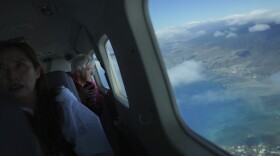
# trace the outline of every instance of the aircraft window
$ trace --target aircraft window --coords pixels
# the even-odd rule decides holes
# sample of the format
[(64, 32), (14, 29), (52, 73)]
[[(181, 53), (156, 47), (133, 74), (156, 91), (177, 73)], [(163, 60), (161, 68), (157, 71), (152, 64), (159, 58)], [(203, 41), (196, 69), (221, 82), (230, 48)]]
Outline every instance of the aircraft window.
[(97, 68), (97, 72), (100, 78), (102, 84), (105, 88), (109, 89), (109, 86), (105, 76), (105, 72), (103, 68), (101, 67), (100, 63), (97, 59), (95, 54), (94, 53), (93, 58), (94, 62)]
[(218, 0), (206, 1), (160, 0), (149, 0), (149, 10), (158, 43), (172, 87), (180, 113), (187, 126), (200, 135), (234, 155), (276, 155), (280, 153), (280, 57), (280, 35), (280, 1), (268, 0), (264, 1), (260, 0), (250, 1), (239, 0), (231, 1), (222, 1)]
[(117, 83), (118, 88), (121, 94), (126, 98), (127, 98), (127, 96), (124, 86), (123, 81), (121, 76), (119, 67), (117, 62), (116, 57), (111, 44), (109, 40), (107, 40), (106, 45), (106, 50), (109, 60), (111, 66), (113, 70), (112, 71)]

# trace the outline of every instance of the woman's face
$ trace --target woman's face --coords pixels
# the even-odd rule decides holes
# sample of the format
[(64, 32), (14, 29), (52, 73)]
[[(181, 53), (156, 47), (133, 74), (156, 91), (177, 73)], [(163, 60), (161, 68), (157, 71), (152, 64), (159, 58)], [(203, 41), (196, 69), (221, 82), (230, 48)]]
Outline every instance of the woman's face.
[(35, 69), (35, 68), (30, 60), (25, 55), (20, 49), (16, 48), (7, 48), (9, 49), (5, 49), (0, 52), (0, 87), (6, 92), (10, 93), (14, 95), (18, 98), (35, 98), (29, 96), (34, 96), (35, 88), (36, 80), (40, 77), (40, 73), (39, 69)]
[(88, 64), (87, 63), (86, 68), (82, 69), (84, 70), (80, 72), (80, 79), (85, 82), (87, 81), (91, 81), (92, 80), (93, 72), (93, 65), (92, 64)]

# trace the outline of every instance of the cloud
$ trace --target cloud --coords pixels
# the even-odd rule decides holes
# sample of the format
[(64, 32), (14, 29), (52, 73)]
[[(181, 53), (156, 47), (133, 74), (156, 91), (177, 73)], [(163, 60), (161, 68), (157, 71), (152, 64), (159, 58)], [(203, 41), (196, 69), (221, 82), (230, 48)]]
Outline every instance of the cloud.
[(232, 32), (229, 32), (226, 37), (227, 38), (236, 38), (237, 36), (237, 34)]
[(270, 80), (276, 84), (278, 84), (280, 87), (280, 72), (273, 74), (269, 77)]
[(280, 90), (280, 72), (276, 72), (278, 73), (275, 73), (269, 76), (265, 81), (266, 83), (267, 81), (270, 85), (271, 86), (275, 89), (276, 89), (278, 93)]
[(205, 105), (212, 104), (233, 104), (237, 102), (240, 103), (240, 102), (245, 104), (255, 106), (255, 108), (261, 104), (263, 103), (263, 99), (260, 97), (258, 89), (261, 89), (259, 88), (226, 88), (222, 89), (222, 88), (218, 90), (210, 90), (203, 92), (199, 94), (193, 95), (190, 99), (190, 103), (197, 104), (207, 104)]
[(226, 35), (222, 32), (220, 31), (215, 31), (213, 35), (214, 37), (218, 37)]
[(243, 96), (242, 92), (235, 91), (231, 90), (227, 90), (221, 89), (222, 90), (212, 91), (207, 91), (200, 94), (195, 95), (191, 97), (192, 102), (193, 101), (200, 102), (207, 101), (207, 103), (219, 102), (220, 103), (236, 101), (236, 100), (241, 99), (242, 95)]
[(251, 22), (258, 23), (271, 23), (271, 22), (276, 24), (280, 24), (280, 11), (279, 9), (277, 10), (255, 10), (249, 13), (245, 14), (237, 14), (225, 17), (225, 18), (222, 19), (225, 20), (227, 25), (242, 25), (247, 24)]
[(235, 33), (233, 32), (231, 32), (232, 30), (237, 30), (238, 29), (230, 28), (230, 30), (231, 30), (231, 31), (228, 31), (229, 30), (222, 31), (224, 32), (220, 31), (215, 31), (213, 35), (214, 37), (218, 37), (225, 36), (227, 38), (235, 38), (239, 36)]
[(187, 34), (188, 33), (187, 28), (181, 27), (169, 27), (167, 28), (162, 29), (158, 31), (156, 31), (156, 33), (157, 37), (162, 38), (162, 37), (167, 38), (171, 38), (175, 36), (177, 36), (183, 33)]
[(168, 27), (158, 30), (155, 31), (157, 37), (161, 42), (170, 41), (179, 41), (184, 40), (184, 41), (192, 39), (203, 36), (204, 35), (208, 33), (206, 32), (208, 31), (199, 29), (193, 30), (193, 28), (196, 28), (203, 24), (205, 22), (189, 22), (189, 23), (179, 26), (172, 26)]
[(198, 37), (202, 36), (206, 34), (206, 31), (205, 30), (201, 30), (196, 32), (197, 37)]
[[(205, 21), (199, 21), (189, 22), (185, 24), (178, 26), (172, 26), (161, 29), (156, 31), (157, 38), (161, 41), (173, 41), (184, 40), (184, 41), (196, 38), (206, 34), (206, 32), (214, 32), (214, 37), (217, 37), (222, 36), (223, 32), (226, 38), (237, 37), (237, 33), (235, 35), (231, 33), (227, 35), (225, 35), (227, 33), (217, 30), (207, 30), (212, 28), (208, 26), (217, 24), (222, 25), (229, 26), (229, 31), (232, 32), (236, 31), (238, 26), (246, 24), (251, 23), (258, 25), (261, 23), (265, 24), (270, 23), (280, 24), (280, 9), (276, 9), (274, 10), (255, 10), (251, 12), (244, 14), (237, 14), (229, 16), (223, 18), (213, 19)], [(262, 29), (254, 28), (250, 28), (253, 29), (260, 30)]]
[(204, 75), (202, 74), (203, 70), (202, 66), (200, 63), (190, 60), (192, 61), (184, 61), (183, 63), (179, 64), (174, 67), (170, 68), (168, 71), (169, 78), (173, 87), (176, 87), (182, 85), (187, 84), (204, 79)]
[(223, 103), (230, 103), (236, 101), (242, 102), (248, 104), (250, 104), (254, 106), (259, 106), (259, 104), (263, 104), (266, 100), (276, 95), (278, 97), (279, 97), (280, 91), (280, 72), (277, 72), (264, 79), (260, 81), (247, 81), (232, 83), (229, 87), (216, 89), (212, 89), (210, 88), (198, 94), (194, 95), (190, 98), (191, 102), (191, 103), (198, 104), (196, 103), (202, 104)]
[(257, 24), (253, 26), (248, 28), (249, 32), (250, 32), (265, 31), (271, 28), (270, 27), (268, 24)]

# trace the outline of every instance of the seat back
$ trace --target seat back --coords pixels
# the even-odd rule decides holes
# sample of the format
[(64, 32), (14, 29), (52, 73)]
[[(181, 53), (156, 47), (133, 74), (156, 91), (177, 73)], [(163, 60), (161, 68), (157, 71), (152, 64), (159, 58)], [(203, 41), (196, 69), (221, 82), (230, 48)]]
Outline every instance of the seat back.
[(79, 95), (77, 91), (76, 87), (72, 78), (72, 77), (65, 72), (63, 71), (53, 71), (46, 74), (46, 76), (48, 81), (51, 88), (52, 89), (54, 89), (60, 86), (64, 86), (70, 90), (76, 97), (80, 102), (80, 100)]

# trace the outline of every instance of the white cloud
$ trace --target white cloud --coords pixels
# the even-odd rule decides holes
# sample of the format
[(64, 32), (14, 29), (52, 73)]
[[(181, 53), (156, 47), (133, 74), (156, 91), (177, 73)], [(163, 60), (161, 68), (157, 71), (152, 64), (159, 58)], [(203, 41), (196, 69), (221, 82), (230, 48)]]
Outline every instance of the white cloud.
[(186, 28), (182, 27), (169, 27), (167, 28), (162, 29), (158, 31), (156, 31), (156, 33), (157, 37), (161, 38), (165, 38), (167, 39), (179, 36), (182, 34), (188, 34), (188, 32)]
[(278, 24), (280, 24), (280, 11), (279, 9), (277, 10), (255, 10), (247, 14), (239, 14), (233, 15), (223, 18), (223, 20), (225, 20), (228, 25), (242, 25), (247, 24), (251, 22), (258, 23), (267, 23), (272, 22)]
[(226, 89), (215, 90), (211, 90), (204, 92), (203, 92), (200, 94), (193, 95), (190, 100), (193, 101), (190, 103), (193, 103), (198, 104), (196, 103), (205, 104), (222, 103), (227, 104), (232, 104), (232, 102), (237, 101), (241, 101), (245, 104), (257, 106), (259, 104), (263, 103), (263, 102), (258, 93), (258, 88), (241, 88), (237, 89), (231, 88), (224, 88)]
[(202, 23), (189, 23), (189, 25), (180, 26), (174, 27), (175, 26), (165, 28), (157, 31), (156, 32), (157, 37), (162, 41), (170, 40), (174, 41), (183, 40), (187, 41), (186, 40), (192, 39), (203, 36), (204, 35), (207, 33), (205, 30), (194, 31), (190, 30), (192, 28), (197, 26), (201, 24)]
[(206, 34), (206, 31), (205, 30), (201, 30), (196, 32), (197, 37), (198, 37), (202, 36)]
[(226, 35), (222, 32), (220, 31), (215, 31), (213, 35), (214, 37), (218, 37)]
[(277, 72), (264, 79), (261, 81), (252, 81), (232, 83), (229, 87), (225, 88), (221, 88), (217, 90), (211, 90), (211, 88), (207, 91), (194, 95), (191, 98), (192, 102), (190, 103), (199, 103), (203, 104), (214, 103), (229, 103), (235, 101), (242, 101), (247, 104), (258, 106), (258, 104), (263, 104), (265, 99), (262, 97), (270, 98), (275, 95), (279, 96), (280, 90), (280, 72)]
[(168, 70), (168, 73), (172, 86), (175, 87), (182, 85), (187, 84), (204, 79), (203, 70), (202, 66), (200, 63), (193, 61), (184, 61), (184, 62), (173, 67)]
[(243, 96), (242, 92), (240, 92), (229, 90), (220, 90), (216, 91), (212, 90), (214, 91), (209, 91), (199, 94), (192, 96), (191, 100), (197, 101), (200, 102), (206, 101), (209, 102), (227, 102), (234, 101), (239, 99)]
[(237, 36), (237, 34), (232, 32), (231, 32), (227, 34), (226, 38), (236, 38)]
[(235, 33), (231, 31), (236, 31), (237, 29), (238, 28), (230, 27), (229, 30), (226, 30), (222, 32), (220, 31), (215, 31), (213, 36), (216, 37), (225, 36), (227, 38), (236, 38), (238, 35)]
[[(178, 26), (173, 26), (158, 30), (156, 30), (156, 32), (157, 38), (161, 41), (159, 42), (166, 41), (179, 41), (183, 40), (185, 41), (199, 37), (213, 31), (213, 30), (208, 31), (209, 25), (213, 25), (217, 24), (221, 26), (224, 25), (229, 26), (228, 32), (229, 30), (231, 33), (229, 33), (225, 31), (217, 31), (213, 33), (214, 37), (218, 37), (223, 35), (228, 38), (237, 37), (237, 34), (232, 33), (232, 32), (236, 31), (238, 26), (250, 23), (257, 24), (261, 23), (265, 24), (270, 23), (280, 24), (280, 9), (276, 10), (255, 10), (246, 14), (237, 14), (229, 16), (223, 18), (207, 20), (208, 21), (199, 21), (189, 22), (185, 24)], [(201, 30), (198, 29), (203, 29)]]
[(188, 30), (195, 27), (201, 24), (201, 22), (190, 22), (188, 23), (183, 25), (177, 26), (171, 26), (158, 30), (155, 31), (156, 35), (159, 37), (164, 37), (171, 38), (175, 36), (177, 36), (183, 34), (185, 35), (190, 33), (192, 33)]
[(268, 77), (266, 81), (270, 84), (272, 84), (270, 85), (274, 87), (272, 88), (275, 88), (279, 94), (280, 88), (280, 72), (276, 72), (278, 73), (275, 73)]
[(271, 28), (270, 27), (268, 24), (257, 24), (253, 26), (248, 28), (249, 32), (250, 32), (265, 31)]

